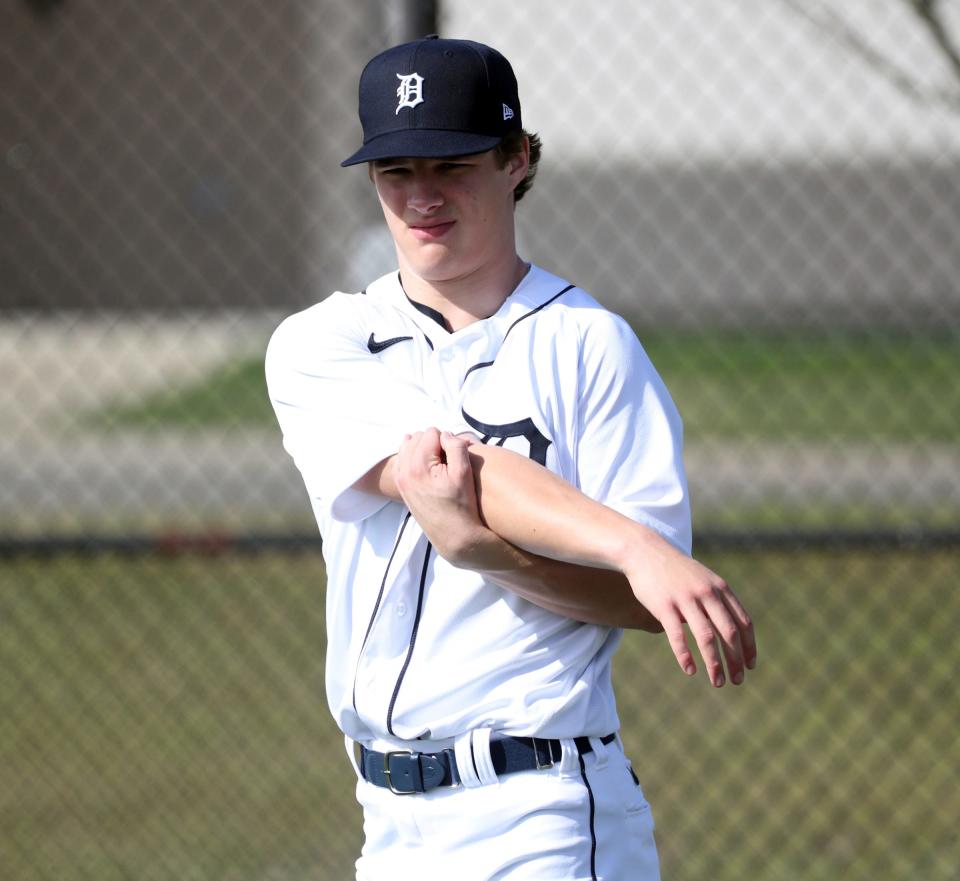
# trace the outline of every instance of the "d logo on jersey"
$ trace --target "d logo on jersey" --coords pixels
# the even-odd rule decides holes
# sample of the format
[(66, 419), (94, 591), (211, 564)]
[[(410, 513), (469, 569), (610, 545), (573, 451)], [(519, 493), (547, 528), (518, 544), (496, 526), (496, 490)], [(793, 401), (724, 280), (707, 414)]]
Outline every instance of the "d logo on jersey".
[(496, 446), (503, 446), (508, 438), (522, 438), (526, 440), (529, 446), (527, 456), (532, 460), (545, 467), (547, 454), (551, 441), (542, 434), (530, 418), (504, 424), (491, 424), (482, 422), (470, 416), (466, 411), (462, 410), (462, 414), (466, 422), (476, 431), (481, 434), (482, 443), (486, 443), (497, 438)]

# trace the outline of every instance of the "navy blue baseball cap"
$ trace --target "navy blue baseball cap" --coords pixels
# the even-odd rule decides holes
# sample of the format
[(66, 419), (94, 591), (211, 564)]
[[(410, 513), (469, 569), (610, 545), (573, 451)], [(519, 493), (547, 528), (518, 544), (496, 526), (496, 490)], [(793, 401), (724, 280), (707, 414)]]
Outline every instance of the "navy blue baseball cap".
[(359, 87), (359, 115), (363, 130), (363, 146), (340, 164), (348, 166), (379, 159), (410, 157), (436, 158), (480, 153), (494, 148), (509, 132), (522, 129), (520, 103), (515, 75), (508, 60), (493, 48), (475, 41), (447, 39), (431, 36), (388, 49), (371, 59), (362, 71)]

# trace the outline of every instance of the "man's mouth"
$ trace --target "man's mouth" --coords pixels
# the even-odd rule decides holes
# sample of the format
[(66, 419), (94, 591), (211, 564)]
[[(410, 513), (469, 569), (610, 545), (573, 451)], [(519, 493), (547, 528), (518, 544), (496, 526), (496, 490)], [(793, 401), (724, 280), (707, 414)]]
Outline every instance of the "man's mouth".
[(430, 241), (440, 239), (454, 226), (456, 221), (452, 220), (445, 221), (432, 221), (409, 226), (414, 237), (421, 240)]

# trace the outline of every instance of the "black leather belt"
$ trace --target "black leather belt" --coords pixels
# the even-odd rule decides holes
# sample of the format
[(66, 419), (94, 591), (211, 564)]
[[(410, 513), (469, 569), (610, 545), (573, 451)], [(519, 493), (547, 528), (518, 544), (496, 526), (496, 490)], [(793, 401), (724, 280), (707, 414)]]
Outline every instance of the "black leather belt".
[[(430, 753), (416, 753), (408, 751), (392, 751), (384, 753), (370, 750), (360, 745), (359, 767), (363, 778), (374, 785), (389, 789), (400, 796), (426, 792), (441, 786), (458, 786), (461, 782), (454, 750), (448, 749)], [(493, 767), (497, 775), (551, 767), (561, 759), (562, 749), (560, 740), (507, 736), (490, 740), (489, 747)], [(576, 745), (581, 755), (592, 752), (592, 746), (588, 737), (575, 737)], [(610, 744), (617, 735), (612, 733), (601, 738), (602, 744)]]

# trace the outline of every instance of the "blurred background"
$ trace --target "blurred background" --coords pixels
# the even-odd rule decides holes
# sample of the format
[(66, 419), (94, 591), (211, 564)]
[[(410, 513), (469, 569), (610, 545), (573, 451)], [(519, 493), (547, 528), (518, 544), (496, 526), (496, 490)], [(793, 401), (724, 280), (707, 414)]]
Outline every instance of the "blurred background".
[(323, 563), (304, 488), (282, 445), (263, 386), (262, 353), (278, 321), (337, 290), (356, 290), (391, 267), (392, 254), (365, 171), (338, 167), (359, 142), (355, 85), (365, 60), (388, 45), (430, 32), (485, 41), (502, 50), (517, 69), (525, 124), (544, 138), (544, 158), (534, 190), (518, 207), (522, 255), (577, 283), (632, 322), (684, 414), (697, 555), (731, 581), (757, 621), (762, 664), (739, 691), (683, 679), (662, 637), (628, 634), (616, 667), (625, 740), (656, 816), (665, 881), (960, 878), (958, 705), (960, 513), (960, 0), (701, 0), (598, 4), (448, 0), (199, 0), (155, 3), (10, 0), (0, 26), (0, 878), (9, 879), (215, 879), (277, 881), (350, 878), (362, 837), (352, 773), (323, 697)]

